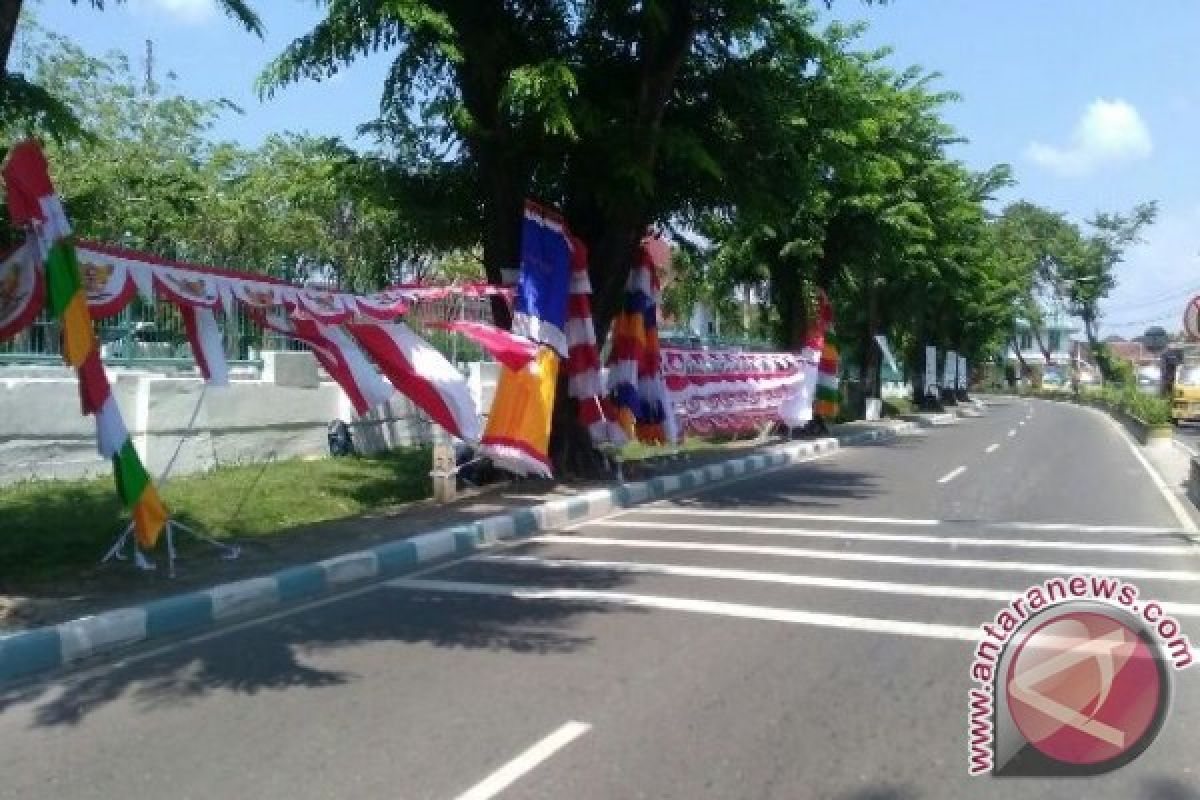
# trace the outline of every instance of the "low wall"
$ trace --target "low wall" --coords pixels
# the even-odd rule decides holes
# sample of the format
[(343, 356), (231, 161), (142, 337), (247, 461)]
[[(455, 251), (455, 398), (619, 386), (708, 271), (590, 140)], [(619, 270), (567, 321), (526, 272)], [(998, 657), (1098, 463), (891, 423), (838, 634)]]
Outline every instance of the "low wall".
[[(297, 370), (277, 370), (280, 379), (234, 379), (228, 388), (206, 388), (198, 377), (168, 377), (160, 374), (109, 369), (114, 394), (136, 447), (153, 476), (158, 477), (179, 448), (172, 475), (200, 471), (218, 465), (328, 454), (327, 425), (334, 418), (349, 421), (360, 452), (375, 452), (394, 447), (432, 441), (433, 425), (402, 394), (396, 393), (389, 402), (359, 419), (341, 389), (330, 381), (313, 380), (305, 386), (280, 385), (279, 380), (293, 380)], [(81, 416), (77, 379), (67, 371), (12, 376), (0, 369), (0, 485), (30, 478), (72, 478), (111, 473), (111, 465), (97, 455), (94, 418)], [(494, 390), (487, 370), (477, 371), (473, 387), (485, 399)]]

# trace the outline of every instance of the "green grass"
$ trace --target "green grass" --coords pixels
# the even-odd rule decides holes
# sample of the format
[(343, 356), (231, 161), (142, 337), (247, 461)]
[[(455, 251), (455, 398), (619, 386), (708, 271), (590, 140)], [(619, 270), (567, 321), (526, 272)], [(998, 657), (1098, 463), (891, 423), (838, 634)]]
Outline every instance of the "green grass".
[[(429, 448), (409, 448), (369, 457), (287, 461), (224, 467), (205, 473), (174, 478), (163, 491), (164, 500), (173, 517), (216, 538), (272, 536), (298, 526), (360, 514), (370, 510), (424, 498), (431, 493)], [(36, 582), (66, 576), (95, 561), (128, 520), (117, 500), (111, 476), (77, 481), (30, 481), (0, 488), (0, 591), (11, 581)]]
[[(735, 437), (709, 437), (687, 436), (677, 448), (665, 445), (650, 445), (637, 441), (629, 442), (620, 449), (620, 456), (623, 461), (629, 462), (673, 454), (677, 452), (686, 453), (720, 449), (729, 442), (735, 441)], [(748, 442), (749, 437), (742, 437)]]

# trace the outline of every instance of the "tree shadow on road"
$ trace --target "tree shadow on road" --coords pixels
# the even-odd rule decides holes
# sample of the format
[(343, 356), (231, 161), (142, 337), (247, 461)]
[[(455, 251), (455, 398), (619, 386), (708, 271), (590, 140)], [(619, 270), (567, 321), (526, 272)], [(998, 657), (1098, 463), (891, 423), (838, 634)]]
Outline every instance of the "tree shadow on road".
[(1148, 800), (1200, 800), (1200, 790), (1171, 778), (1154, 778), (1143, 781), (1143, 789), (1139, 796)]
[[(56, 683), (35, 684), (0, 695), (0, 712), (33, 704), (33, 726), (76, 725), (93, 712), (125, 696), (141, 711), (189, 704), (217, 691), (251, 694), (300, 688), (315, 689), (346, 684), (361, 678), (352, 672), (321, 667), (323, 653), (379, 643), (420, 645), (444, 649), (503, 651), (530, 656), (571, 653), (589, 647), (594, 639), (577, 631), (585, 615), (635, 610), (609, 604), (516, 599), (502, 596), (412, 591), (381, 584), (364, 593), (272, 621), (221, 634), (210, 640), (182, 644), (169, 650), (66, 677)], [(591, 589), (613, 589), (633, 577), (608, 571), (581, 569), (554, 578), (553, 583)], [(550, 585), (544, 572), (535, 585)], [(529, 585), (517, 577), (504, 582)]]
[(906, 786), (893, 786), (883, 785), (853, 791), (837, 796), (837, 800), (916, 800), (919, 796), (914, 790)]
[(672, 499), (672, 503), (679, 507), (700, 509), (711, 508), (734, 509), (752, 506), (826, 507), (839, 505), (842, 501), (867, 499), (882, 492), (877, 479), (869, 473), (830, 465), (815, 467), (801, 467), (774, 474), (769, 474), (728, 484), (722, 487), (720, 493), (708, 492)]

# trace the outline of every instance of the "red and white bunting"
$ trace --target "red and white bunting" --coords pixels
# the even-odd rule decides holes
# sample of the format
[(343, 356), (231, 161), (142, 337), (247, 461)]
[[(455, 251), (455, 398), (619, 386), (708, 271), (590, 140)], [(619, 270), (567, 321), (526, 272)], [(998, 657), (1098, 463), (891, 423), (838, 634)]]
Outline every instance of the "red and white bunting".
[(44, 302), (44, 282), (37, 255), (33, 248), (27, 244), (19, 247), (0, 260), (0, 342), (10, 338), (31, 324), (41, 310)]

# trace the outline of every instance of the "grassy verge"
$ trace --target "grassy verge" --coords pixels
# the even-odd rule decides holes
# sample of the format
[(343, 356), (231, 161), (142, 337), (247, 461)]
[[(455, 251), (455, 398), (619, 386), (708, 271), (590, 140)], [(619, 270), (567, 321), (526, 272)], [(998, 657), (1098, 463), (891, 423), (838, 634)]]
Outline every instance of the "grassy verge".
[[(620, 451), (620, 457), (627, 462), (640, 460), (673, 454), (677, 452), (701, 452), (711, 450), (723, 449), (728, 442), (735, 441), (735, 437), (723, 437), (703, 438), (695, 436), (686, 436), (678, 447), (662, 445), (650, 445), (636, 441), (626, 444)], [(748, 441), (749, 437), (743, 437)]]
[[(426, 448), (410, 448), (370, 457), (288, 461), (225, 467), (205, 473), (174, 478), (162, 493), (174, 517), (217, 538), (271, 536), (297, 526), (355, 515), (370, 510), (424, 498), (430, 495), (430, 451)], [(0, 489), (0, 591), (11, 581), (26, 584), (77, 573), (79, 568), (95, 562), (126, 521), (115, 494), (111, 477), (77, 481), (28, 481)]]
[[(1169, 424), (1171, 420), (1171, 406), (1168, 400), (1160, 396), (1146, 394), (1132, 387), (1107, 387), (1081, 389), (1078, 399), (1104, 408), (1110, 411), (1125, 414), (1148, 426), (1160, 426)], [(1068, 389), (1054, 390), (1028, 390), (1027, 395), (1049, 399), (1074, 399)]]

